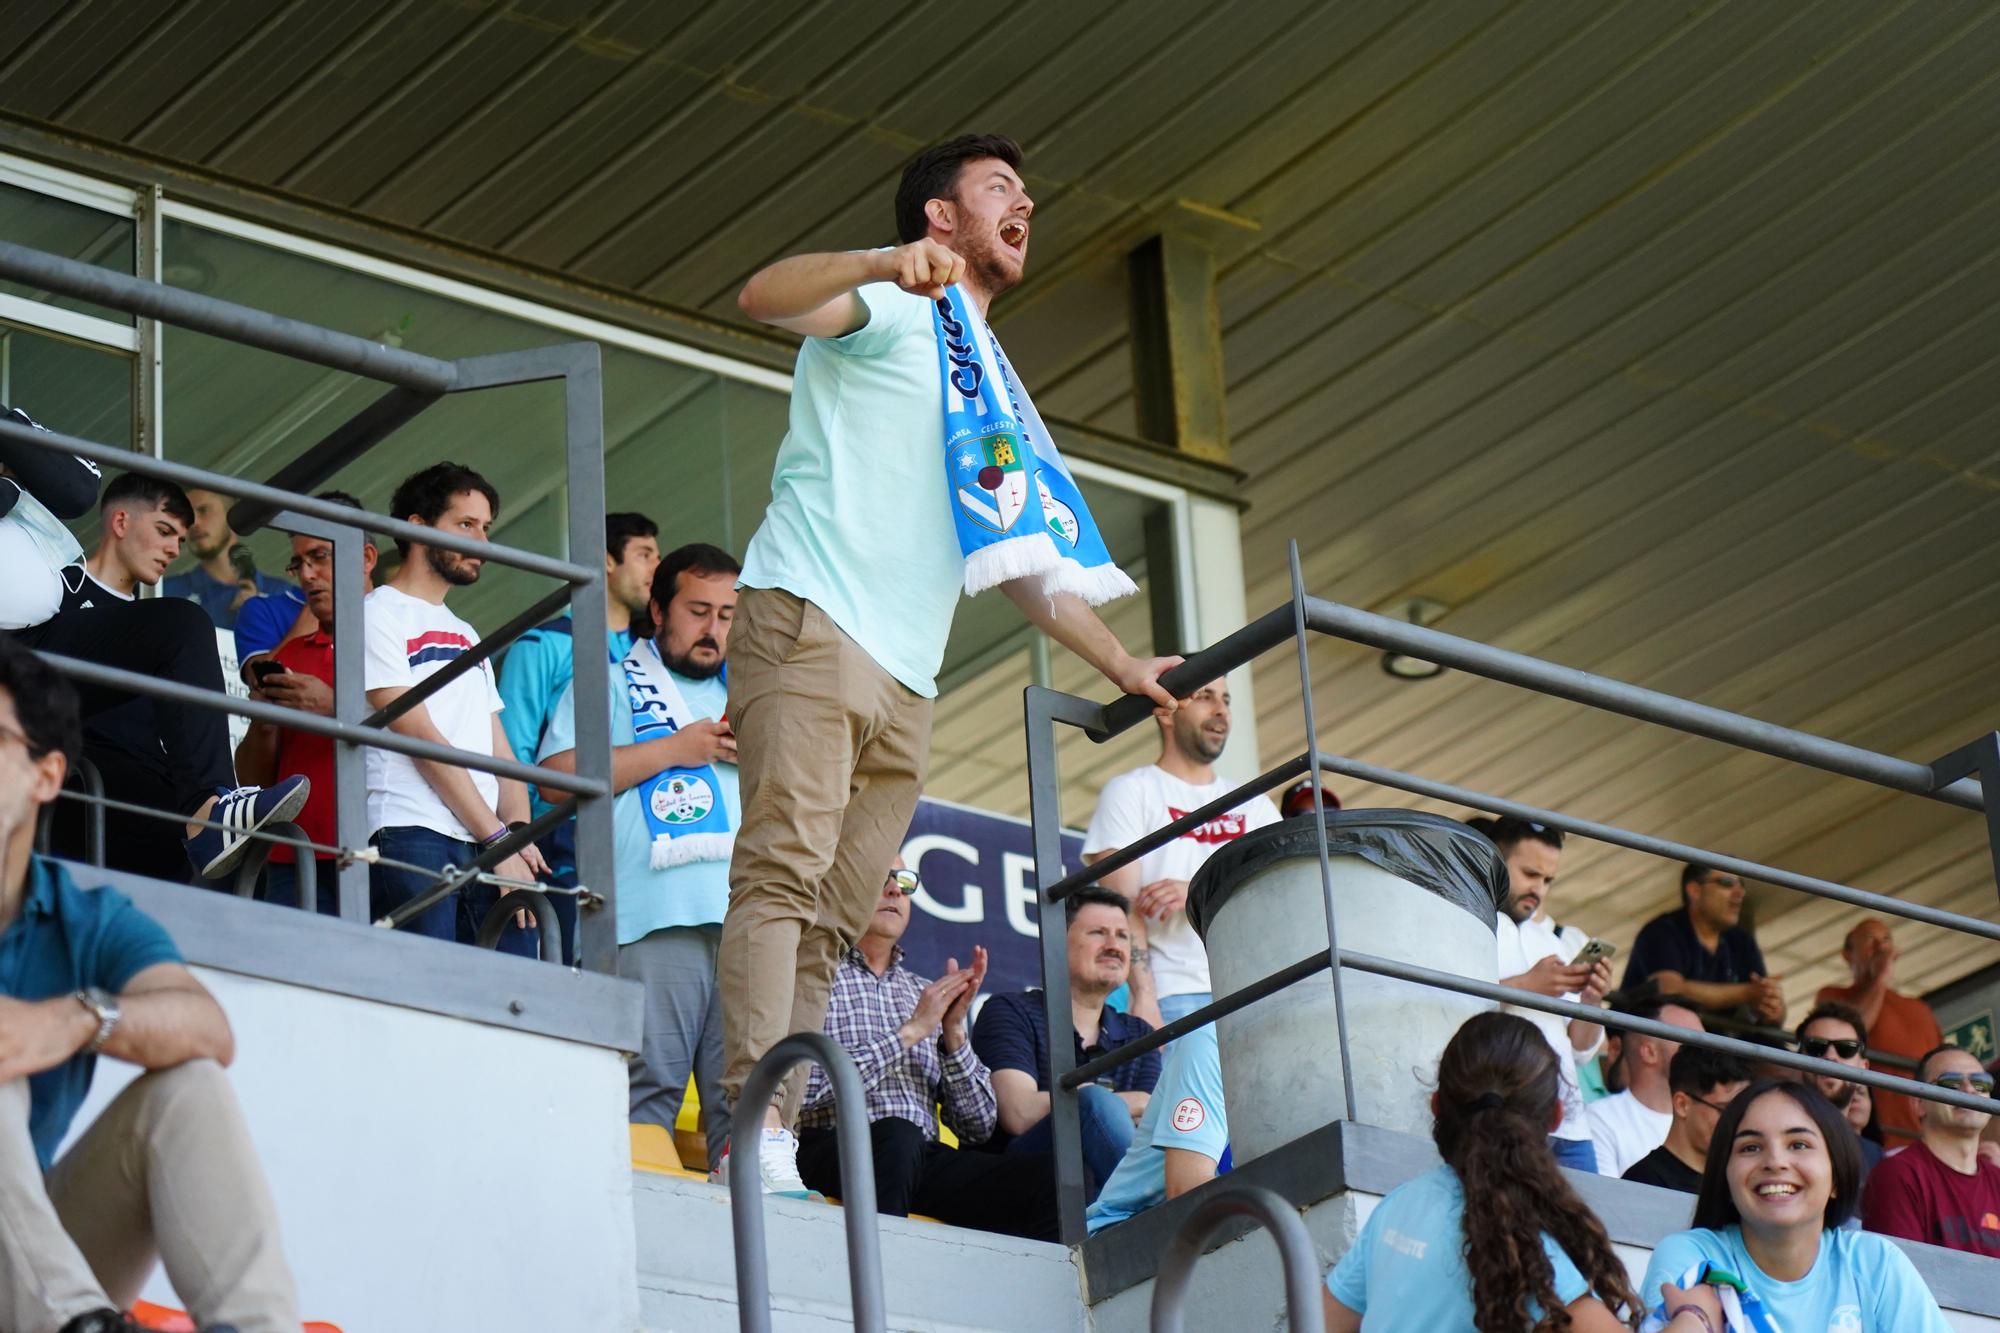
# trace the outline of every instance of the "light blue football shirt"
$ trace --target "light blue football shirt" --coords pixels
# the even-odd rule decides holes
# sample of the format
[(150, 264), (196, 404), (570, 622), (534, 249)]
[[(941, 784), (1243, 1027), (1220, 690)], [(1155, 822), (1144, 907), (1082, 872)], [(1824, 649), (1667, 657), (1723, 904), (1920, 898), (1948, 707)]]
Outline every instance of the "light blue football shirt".
[(1166, 1201), (1165, 1151), (1170, 1148), (1185, 1149), (1219, 1161), (1229, 1140), (1216, 1030), (1212, 1023), (1173, 1042), (1164, 1070), (1135, 1129), (1130, 1146), (1086, 1213), (1087, 1230), (1091, 1234)]
[(798, 352), (787, 434), (776, 457), (770, 505), (744, 556), (740, 587), (782, 588), (817, 605), (884, 670), (920, 696), (932, 697), (964, 574), (944, 468), (942, 386), (930, 302), (880, 282), (857, 289), (869, 312), (865, 326), (839, 339), (807, 338)]
[[(618, 943), (628, 945), (659, 929), (721, 923), (727, 905), (729, 861), (699, 861), (664, 870), (652, 869), (650, 859), (652, 839), (640, 801), (640, 783), (618, 794), (614, 801), (614, 862)], [(721, 675), (699, 682), (674, 673), (673, 680), (697, 719), (717, 719), (726, 713), (727, 687)], [(550, 711), (538, 759), (576, 748), (573, 683)], [(612, 746), (634, 745), (636, 738), (624, 671), (611, 665)], [(740, 826), (741, 810), (737, 765), (718, 763), (713, 766), (732, 831)]]
[(1950, 1327), (1914, 1265), (1895, 1243), (1879, 1234), (1847, 1230), (1822, 1230), (1819, 1254), (1811, 1270), (1798, 1281), (1781, 1282), (1763, 1273), (1744, 1247), (1740, 1229), (1734, 1225), (1717, 1230), (1695, 1229), (1671, 1234), (1658, 1242), (1639, 1290), (1649, 1307), (1648, 1328), (1658, 1327), (1664, 1315), (1660, 1294), (1662, 1282), (1679, 1282), (1704, 1260), (1744, 1280), (1776, 1327), (1808, 1333), (1863, 1333), (1870, 1330), (1898, 1333), (1947, 1333)]

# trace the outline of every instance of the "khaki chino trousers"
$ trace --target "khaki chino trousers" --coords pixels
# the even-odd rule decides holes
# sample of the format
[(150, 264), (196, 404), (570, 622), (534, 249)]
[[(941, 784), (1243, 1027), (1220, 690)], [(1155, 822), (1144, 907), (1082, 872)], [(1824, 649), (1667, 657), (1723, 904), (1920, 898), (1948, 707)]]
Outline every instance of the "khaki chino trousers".
[[(743, 1086), (759, 1057), (790, 1033), (821, 1032), (836, 964), (865, 929), (914, 812), (925, 774), (932, 705), (886, 672), (816, 605), (784, 590), (747, 588), (741, 593), (729, 643), (729, 721), (737, 738), (742, 816), (736, 837), (718, 967), (724, 1030), (724, 1087), (732, 1105), (740, 1105)], [(802, 1064), (786, 1079), (776, 1100), (787, 1126), (795, 1124), (807, 1072)]]

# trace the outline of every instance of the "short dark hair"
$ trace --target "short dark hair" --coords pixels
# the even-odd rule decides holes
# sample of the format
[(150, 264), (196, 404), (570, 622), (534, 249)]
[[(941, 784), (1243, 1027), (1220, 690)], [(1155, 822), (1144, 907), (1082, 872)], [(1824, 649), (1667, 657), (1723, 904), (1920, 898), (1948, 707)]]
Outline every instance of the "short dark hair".
[(606, 553), (616, 562), (623, 563), (627, 544), (635, 539), (659, 537), (657, 523), (641, 513), (626, 511), (607, 513), (606, 518)]
[(1823, 1213), (1823, 1227), (1837, 1229), (1857, 1213), (1862, 1175), (1862, 1161), (1858, 1137), (1841, 1112), (1812, 1083), (1760, 1078), (1738, 1094), (1721, 1114), (1713, 1134), (1691, 1226), (1716, 1230), (1740, 1223), (1740, 1213), (1730, 1192), (1727, 1170), (1735, 1138), (1750, 1106), (1763, 1096), (1775, 1093), (1790, 1097), (1813, 1121), (1829, 1156), (1832, 1191)]
[(1504, 854), (1523, 841), (1532, 838), (1560, 851), (1564, 847), (1565, 839), (1563, 831), (1541, 823), (1509, 816), (1477, 816), (1464, 822), (1470, 827), (1486, 836)]
[(976, 134), (960, 136), (922, 150), (905, 167), (895, 197), (895, 218), (899, 241), (905, 244), (924, 238), (928, 231), (927, 203), (934, 198), (956, 199), (957, 181), (965, 163), (982, 159), (999, 159), (1018, 173), (1022, 166), (1022, 151), (1014, 139), (1003, 135)]
[(1078, 889), (1069, 895), (1065, 901), (1065, 917), (1066, 925), (1074, 920), (1083, 907), (1093, 905), (1113, 907), (1130, 916), (1131, 904), (1123, 895), (1097, 884), (1091, 884)]
[(1669, 1090), (1700, 1098), (1719, 1086), (1731, 1083), (1749, 1083), (1756, 1073), (1748, 1062), (1735, 1055), (1698, 1046), (1682, 1045), (1671, 1060), (1668, 1073)]
[(682, 573), (708, 575), (741, 574), (741, 565), (732, 555), (718, 547), (705, 543), (688, 543), (664, 555), (656, 570), (649, 595), (663, 610), (668, 607), (677, 591), (677, 580)]
[(1837, 1001), (1826, 1001), (1818, 1004), (1801, 1020), (1794, 1030), (1794, 1043), (1803, 1042), (1808, 1027), (1815, 1022), (1824, 1019), (1830, 1019), (1847, 1023), (1853, 1027), (1859, 1039), (1865, 1048), (1868, 1038), (1867, 1024), (1861, 1013), (1851, 1006)]
[[(426, 524), (434, 523), (448, 510), (455, 496), (476, 491), (487, 499), (494, 519), (499, 517), (501, 504), (498, 492), (479, 472), (462, 464), (447, 461), (435, 464), (405, 478), (394, 491), (390, 507), (390, 517), (408, 521), (412, 516)], [(407, 557), (410, 543), (398, 537), (395, 543), (400, 554)]]
[(78, 696), (70, 682), (32, 650), (18, 642), (11, 634), (0, 634), (0, 691), (10, 696), (31, 757), (38, 759), (51, 752), (61, 752), (72, 765), (81, 749), (81, 728)]
[(99, 504), (100, 513), (106, 514), (119, 507), (151, 509), (160, 508), (189, 528), (195, 521), (192, 503), (184, 490), (173, 482), (127, 471), (112, 480), (103, 490)]
[(1962, 1047), (1949, 1042), (1944, 1042), (1934, 1047), (1919, 1058), (1915, 1072), (1910, 1076), (1919, 1081), (1927, 1081), (1928, 1066), (1937, 1057), (1948, 1052), (1958, 1052), (1970, 1054)]

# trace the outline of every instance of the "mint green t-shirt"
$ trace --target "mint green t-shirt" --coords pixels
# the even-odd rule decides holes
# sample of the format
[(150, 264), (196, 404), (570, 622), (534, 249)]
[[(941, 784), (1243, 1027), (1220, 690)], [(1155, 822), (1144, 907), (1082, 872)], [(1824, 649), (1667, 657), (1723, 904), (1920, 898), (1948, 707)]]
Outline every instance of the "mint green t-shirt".
[(949, 506), (942, 439), (942, 388), (930, 302), (880, 282), (857, 289), (870, 314), (864, 327), (839, 339), (807, 338), (798, 352), (787, 434), (776, 457), (770, 505), (745, 554), (740, 586), (784, 589), (815, 604), (894, 678), (922, 697), (932, 697), (963, 578), (963, 563)]

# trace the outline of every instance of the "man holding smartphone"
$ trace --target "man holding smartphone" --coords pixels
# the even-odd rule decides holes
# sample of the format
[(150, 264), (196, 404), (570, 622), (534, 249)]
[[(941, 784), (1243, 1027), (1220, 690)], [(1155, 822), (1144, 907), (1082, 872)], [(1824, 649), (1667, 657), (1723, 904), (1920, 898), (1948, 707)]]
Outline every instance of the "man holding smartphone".
[[(294, 534), (291, 539), (292, 557), (286, 571), (298, 582), (316, 624), (315, 631), (286, 640), (248, 665), (253, 698), (328, 717), (334, 712), (333, 583), (333, 544), (325, 538)], [(337, 845), (336, 789), (333, 740), (317, 734), (255, 720), (236, 750), (235, 761), (240, 781), (262, 785), (285, 773), (303, 773), (311, 779), (311, 796), (294, 820), (312, 842), (326, 848)], [(272, 849), (259, 895), (266, 900), (296, 906), (298, 848), (281, 843)], [(330, 853), (314, 851), (317, 911), (338, 916), (338, 892)], [(370, 591), (378, 553), (372, 541), (364, 541), (362, 549), (363, 593)], [(361, 501), (343, 491), (325, 491), (316, 498), (362, 510)]]

